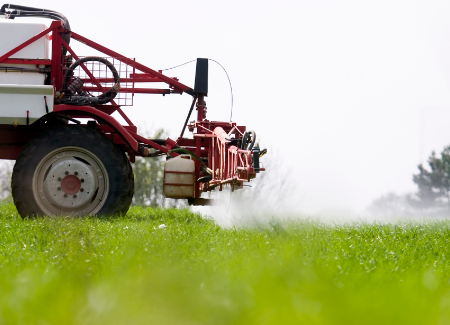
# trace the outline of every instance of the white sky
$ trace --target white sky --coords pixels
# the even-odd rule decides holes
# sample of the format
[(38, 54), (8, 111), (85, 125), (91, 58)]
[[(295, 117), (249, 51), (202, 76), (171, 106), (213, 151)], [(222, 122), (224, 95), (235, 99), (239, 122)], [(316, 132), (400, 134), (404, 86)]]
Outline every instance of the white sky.
[[(233, 120), (254, 130), (260, 135), (262, 147), (268, 147), (273, 154), (272, 158), (283, 162), (275, 171), (266, 166), (272, 175), (290, 175), (284, 179), (266, 180), (276, 182), (295, 182), (296, 191), (286, 194), (304, 211), (312, 212), (338, 208), (358, 211), (370, 204), (372, 200), (390, 191), (400, 193), (416, 190), (411, 178), (419, 163), (425, 162), (432, 149), (439, 152), (444, 145), (450, 144), (450, 27), (448, 16), (450, 1), (285, 1), (126, 1), (86, 1), (43, 1), (22, 1), (22, 5), (36, 6), (58, 11), (67, 16), (74, 31), (154, 69), (163, 69), (200, 57), (215, 59), (226, 68), (231, 79), (234, 95)], [(188, 95), (178, 96), (137, 95), (134, 106), (125, 110), (142, 128), (166, 128), (175, 139), (180, 131), (191, 101)], [(227, 79), (220, 67), (211, 62), (208, 104), (208, 119), (228, 121), (230, 114), (230, 97)], [(168, 76), (178, 76), (181, 82), (193, 86), (195, 65), (191, 64), (167, 72)], [(92, 54), (78, 50), (80, 55)]]

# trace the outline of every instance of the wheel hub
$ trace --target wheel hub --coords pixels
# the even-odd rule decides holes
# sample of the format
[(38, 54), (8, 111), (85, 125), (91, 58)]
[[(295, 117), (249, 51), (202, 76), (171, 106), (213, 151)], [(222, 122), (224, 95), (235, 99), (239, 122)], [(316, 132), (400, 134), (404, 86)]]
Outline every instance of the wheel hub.
[(72, 175), (67, 175), (62, 179), (61, 183), (61, 187), (63, 191), (67, 194), (73, 194), (77, 193), (80, 189), (81, 187), (81, 183), (80, 179), (76, 176)]
[(45, 178), (43, 182), (43, 187), (45, 194), (44, 198), (48, 199), (49, 203), (55, 207), (62, 210), (68, 211), (77, 209), (78, 210), (90, 205), (97, 195), (98, 183), (103, 177), (102, 173), (97, 172), (91, 165), (72, 156), (66, 157), (62, 156), (48, 167)]

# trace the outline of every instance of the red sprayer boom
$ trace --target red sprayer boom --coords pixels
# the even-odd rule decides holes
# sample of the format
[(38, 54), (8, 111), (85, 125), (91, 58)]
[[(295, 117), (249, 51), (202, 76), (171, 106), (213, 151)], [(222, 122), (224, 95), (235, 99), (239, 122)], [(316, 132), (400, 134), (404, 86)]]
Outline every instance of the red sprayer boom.
[[(55, 11), (7, 4), (2, 6), (0, 14), (10, 19), (21, 17), (41, 17), (54, 19), (49, 27), (37, 23), (21, 24), (6, 20), (0, 23), (0, 159), (16, 159), (12, 181), (12, 193), (19, 212), (22, 216), (70, 214), (75, 215), (127, 213), (134, 191), (134, 178), (130, 163), (135, 161), (136, 156), (146, 157), (167, 156), (163, 187), (165, 197), (187, 199), (191, 205), (206, 204), (208, 200), (200, 198), (202, 193), (228, 185), (234, 190), (255, 177), (263, 169), (258, 160), (267, 150), (260, 151), (255, 133), (233, 122), (219, 122), (206, 119), (207, 108), (204, 99), (208, 92), (208, 59), (198, 59), (194, 89), (181, 83), (178, 79), (147, 67), (72, 31), (66, 18)], [(138, 134), (137, 128), (122, 110), (122, 106), (132, 106), (134, 94), (187, 94), (192, 96), (191, 106), (180, 136), (176, 139), (148, 139)], [(69, 45), (71, 40), (76, 40), (102, 53), (102, 57), (78, 56)], [(166, 88), (136, 87), (143, 83), (164, 83)], [(122, 125), (110, 115), (117, 111), (128, 125)], [(194, 135), (189, 138), (184, 137), (186, 127)], [(197, 118), (189, 123), (195, 107)], [(50, 59), (48, 49), (51, 40)]]

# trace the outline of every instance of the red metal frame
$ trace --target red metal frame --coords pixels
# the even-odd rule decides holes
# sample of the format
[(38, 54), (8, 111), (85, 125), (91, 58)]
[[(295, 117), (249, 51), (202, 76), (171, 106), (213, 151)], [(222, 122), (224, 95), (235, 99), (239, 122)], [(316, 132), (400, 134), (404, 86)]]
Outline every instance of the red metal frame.
[[(98, 129), (111, 138), (115, 143), (123, 145), (129, 154), (130, 160), (134, 161), (134, 156), (146, 156), (149, 152), (148, 147), (173, 156), (179, 155), (170, 151), (177, 145), (192, 152), (202, 159), (206, 160), (208, 168), (213, 172), (209, 181), (202, 183), (196, 181), (195, 192), (195, 197), (199, 198), (202, 192), (211, 190), (218, 187), (221, 191), (223, 184), (229, 184), (234, 188), (243, 186), (243, 182), (248, 181), (257, 175), (252, 166), (252, 152), (248, 150), (243, 150), (232, 144), (230, 139), (241, 139), (245, 131), (245, 127), (237, 125), (233, 122), (214, 122), (206, 120), (206, 108), (203, 94), (194, 94), (193, 89), (179, 82), (177, 78), (165, 76), (162, 72), (151, 69), (135, 61), (109, 49), (74, 32), (70, 32), (71, 38), (81, 42), (88, 46), (133, 68), (131, 73), (122, 81), (132, 83), (132, 87), (122, 88), (119, 92), (157, 94), (186, 93), (195, 97), (192, 105), (197, 107), (197, 117), (196, 121), (188, 125), (189, 130), (194, 133), (191, 139), (180, 137), (176, 140), (167, 139), (164, 145), (156, 143), (137, 134), (136, 128), (130, 120), (116, 103), (112, 101), (110, 105), (78, 106), (55, 103), (53, 111), (59, 114), (63, 114), (71, 118), (94, 118), (98, 123)], [(64, 73), (62, 63), (61, 50), (63, 46), (76, 61), (78, 57), (71, 47), (63, 40), (61, 33), (69, 33), (63, 29), (60, 21), (53, 21), (50, 27), (0, 57), (0, 63), (40, 65), (44, 65), (51, 68), (51, 83), (54, 87), (56, 92), (61, 91)], [(8, 140), (0, 141), (0, 158), (7, 159), (15, 159), (27, 142), (46, 128), (29, 126), (21, 127), (20, 136), (16, 129), (9, 127), (2, 128), (0, 132)], [(52, 32), (52, 60), (38, 60), (10, 59), (9, 57), (35, 41)], [(83, 80), (94, 85), (82, 87), (86, 91), (106, 91), (101, 83), (111, 83), (115, 81), (110, 78), (97, 78), (81, 63), (81, 68), (85, 71), (88, 77)], [(168, 84), (169, 89), (141, 88), (135, 88), (135, 84), (157, 82)], [(111, 116), (114, 111), (118, 111), (129, 125), (124, 126)], [(195, 177), (198, 179), (203, 176), (200, 162), (194, 159), (196, 167)]]

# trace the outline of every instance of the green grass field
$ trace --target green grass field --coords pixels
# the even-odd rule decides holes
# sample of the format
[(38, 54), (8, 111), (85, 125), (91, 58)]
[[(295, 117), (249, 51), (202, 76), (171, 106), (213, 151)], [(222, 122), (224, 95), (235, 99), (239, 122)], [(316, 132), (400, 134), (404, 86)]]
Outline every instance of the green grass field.
[(132, 208), (126, 217), (105, 219), (98, 218), (70, 219), (66, 218), (21, 220), (13, 205), (2, 205), (0, 209), (0, 324), (450, 324), (450, 222), (409, 222), (402, 224), (352, 224), (335, 226), (305, 221), (283, 223), (275, 221), (250, 228), (228, 229), (220, 228), (211, 221), (185, 210)]

